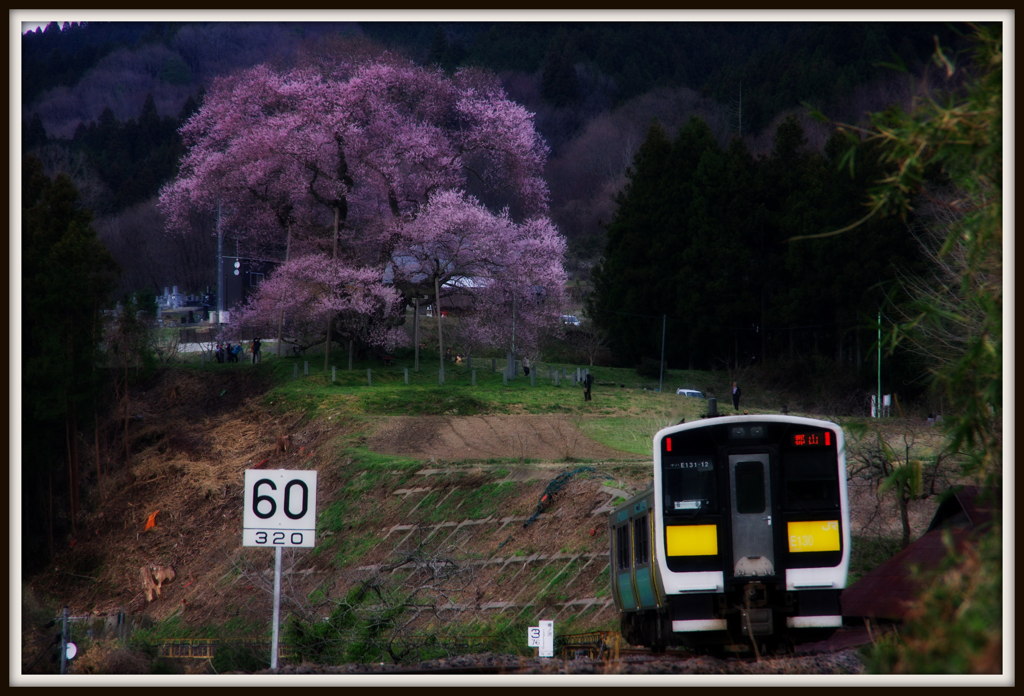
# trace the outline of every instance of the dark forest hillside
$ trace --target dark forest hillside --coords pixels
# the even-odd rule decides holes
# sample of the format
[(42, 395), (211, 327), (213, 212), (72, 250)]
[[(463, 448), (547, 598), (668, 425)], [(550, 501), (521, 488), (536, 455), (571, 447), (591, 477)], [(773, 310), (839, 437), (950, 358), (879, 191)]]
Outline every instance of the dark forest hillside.
[[(826, 111), (843, 103), (851, 92), (886, 75), (883, 63), (903, 65), (916, 72), (927, 62), (936, 40), (955, 48), (959, 32), (955, 27), (936, 23), (624, 23), (606, 22), (497, 24), (493, 23), (201, 23), (96, 22), (50, 26), (24, 36), (22, 50), (22, 112), (27, 123), (37, 114), (49, 138), (71, 138), (79, 124), (98, 121), (107, 108), (120, 123), (136, 117), (148, 96), (154, 99), (160, 117), (180, 117), (189, 98), (198, 99), (211, 77), (259, 62), (289, 63), (329, 46), (345, 50), (338, 40), (364, 36), (387, 48), (404, 52), (418, 61), (452, 69), (473, 64), (500, 73), (522, 73), (532, 77), (535, 96), (515, 93), (517, 81), (510, 77), (509, 90), (535, 108), (567, 109), (577, 128), (568, 133), (545, 133), (556, 150), (596, 112), (621, 106), (633, 98), (661, 88), (687, 88), (736, 113), (735, 125), (746, 135), (764, 129), (776, 115), (807, 102)], [(742, 124), (738, 111), (742, 98)], [(848, 120), (851, 114), (834, 114)]]
[[(262, 62), (285, 65), (322, 56), (354, 55), (389, 49), (447, 70), (477, 65), (499, 73), (510, 96), (532, 110), (551, 151), (548, 170), (553, 218), (570, 243), (569, 268), (583, 278), (601, 254), (616, 195), (625, 185), (625, 172), (653, 120), (673, 132), (695, 115), (707, 122), (722, 145), (739, 133), (754, 154), (767, 154), (782, 116), (801, 114), (810, 147), (823, 148), (829, 130), (805, 117), (808, 103), (837, 121), (858, 122), (863, 114), (909, 98), (937, 38), (948, 46), (959, 46), (959, 28), (935, 23), (700, 23), (532, 22), (528, 23), (450, 22), (293, 23), (93, 22), (50, 26), (24, 36), (22, 48), (23, 150), (39, 158), (49, 176), (66, 171), (97, 218), (97, 231), (124, 267), (123, 292), (179, 284), (199, 292), (213, 280), (212, 263), (205, 282), (179, 244), (159, 238), (153, 202), (159, 187), (173, 177), (182, 151), (177, 129), (195, 109), (212, 77)], [(144, 247), (155, 249), (167, 268), (156, 267), (129, 250)], [(887, 64), (904, 64), (910, 72), (901, 74)]]
[(437, 64), (449, 70), (472, 64), (500, 73), (524, 73), (538, 78), (540, 99), (548, 106), (582, 110), (600, 93), (602, 108), (614, 107), (657, 88), (686, 87), (727, 106), (743, 99), (745, 134), (763, 129), (776, 114), (808, 101), (826, 110), (859, 86), (879, 79), (881, 64), (902, 65), (915, 72), (927, 63), (936, 42), (955, 47), (960, 41), (957, 28), (941, 23), (701, 23), (697, 22), (459, 23), (411, 22), (345, 24), (331, 23), (197, 23), (95, 22), (48, 27), (25, 35), (22, 48), (24, 117), (38, 113), (51, 136), (68, 137), (78, 121), (95, 120), (106, 107), (121, 121), (136, 115), (147, 93), (153, 93), (162, 116), (177, 116), (188, 95), (197, 96), (210, 77), (258, 62), (288, 62), (336, 38), (365, 36), (385, 47), (404, 52), (419, 62)]
[(550, 106), (582, 106), (596, 89), (603, 88), (608, 106), (616, 106), (654, 89), (684, 86), (727, 106), (744, 97), (744, 134), (765, 128), (774, 116), (806, 101), (826, 110), (859, 85), (878, 79), (880, 63), (902, 64), (916, 72), (929, 60), (936, 38), (949, 46), (958, 34), (952, 26), (935, 23), (917, 23), (911, 26), (889, 23), (712, 23), (690, 22), (632, 23), (604, 22), (558, 23), (537, 22), (498, 25), (464, 23), (440, 25), (366, 23), (362, 30), (386, 44), (407, 47), (415, 58), (451, 67), (462, 64), (479, 65), (495, 71), (539, 74), (542, 99)]

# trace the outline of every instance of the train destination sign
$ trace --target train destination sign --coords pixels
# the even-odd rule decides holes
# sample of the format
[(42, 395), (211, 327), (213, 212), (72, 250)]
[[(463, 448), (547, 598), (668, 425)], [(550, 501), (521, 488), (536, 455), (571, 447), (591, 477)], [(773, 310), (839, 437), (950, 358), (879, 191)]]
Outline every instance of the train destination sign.
[(244, 485), (243, 546), (268, 547), (315, 547), (317, 471), (313, 470), (264, 470), (254, 469), (245, 471)]

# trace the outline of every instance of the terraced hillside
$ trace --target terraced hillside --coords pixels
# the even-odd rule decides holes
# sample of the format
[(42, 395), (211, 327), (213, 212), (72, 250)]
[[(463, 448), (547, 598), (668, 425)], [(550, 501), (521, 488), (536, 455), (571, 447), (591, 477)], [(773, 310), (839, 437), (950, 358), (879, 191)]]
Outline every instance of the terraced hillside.
[[(346, 606), (351, 614), (335, 638), (342, 643), (386, 616), (387, 629), (375, 641), (380, 650), (430, 637), (455, 641), (471, 635), (520, 640), (539, 618), (552, 618), (567, 630), (609, 628), (615, 624), (607, 587), (605, 514), (612, 503), (646, 484), (651, 471), (646, 457), (599, 444), (580, 429), (590, 414), (576, 412), (548, 414), (502, 413), (408, 417), (365, 412), (353, 390), (337, 387), (324, 398), (311, 395), (300, 377), (285, 392), (270, 390), (266, 372), (239, 369), (212, 371), (173, 370), (133, 397), (130, 427), (131, 465), (108, 472), (97, 487), (93, 511), (56, 565), (31, 580), (26, 593), (42, 602), (66, 604), (74, 616), (112, 617), (124, 611), (149, 640), (209, 637), (265, 640), (269, 637), (273, 553), (241, 546), (243, 471), (254, 468), (315, 469), (319, 472), (317, 547), (285, 551), (282, 616), (313, 625), (331, 624), (331, 616)], [(138, 568), (149, 563), (174, 565), (178, 575), (157, 600), (147, 604), (138, 580)], [(278, 434), (290, 432), (293, 446), (283, 454), (273, 447)]]

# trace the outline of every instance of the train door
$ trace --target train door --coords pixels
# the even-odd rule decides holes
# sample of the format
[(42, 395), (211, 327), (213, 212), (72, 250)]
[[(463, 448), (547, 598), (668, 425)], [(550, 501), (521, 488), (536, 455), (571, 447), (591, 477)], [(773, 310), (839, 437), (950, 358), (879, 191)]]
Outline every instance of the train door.
[(656, 584), (651, 562), (651, 548), (652, 534), (649, 514), (644, 514), (633, 519), (634, 578), (639, 608), (646, 609), (656, 608), (659, 602)]
[(614, 588), (619, 600), (620, 608), (625, 611), (635, 611), (638, 607), (637, 597), (633, 583), (633, 571), (632, 550), (630, 546), (631, 524), (628, 518), (623, 523), (614, 527), (613, 534), (613, 558), (614, 566), (612, 570), (615, 578)]
[(762, 576), (773, 575), (775, 566), (769, 460), (769, 453), (762, 453), (729, 455), (729, 470), (732, 526), (733, 569), (735, 576)]

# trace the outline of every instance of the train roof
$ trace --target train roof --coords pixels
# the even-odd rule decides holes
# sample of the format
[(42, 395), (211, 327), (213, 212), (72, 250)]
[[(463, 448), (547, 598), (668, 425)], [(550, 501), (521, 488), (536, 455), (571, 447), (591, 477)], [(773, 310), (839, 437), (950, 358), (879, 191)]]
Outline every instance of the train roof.
[(837, 428), (842, 429), (839, 425), (831, 421), (806, 417), (777, 414), (744, 414), (740, 415), (710, 417), (664, 427), (655, 434), (656, 438), (664, 432), (670, 431), (675, 432), (703, 427), (725, 424), (736, 423), (763, 422), (776, 422), (812, 425), (819, 427)]

